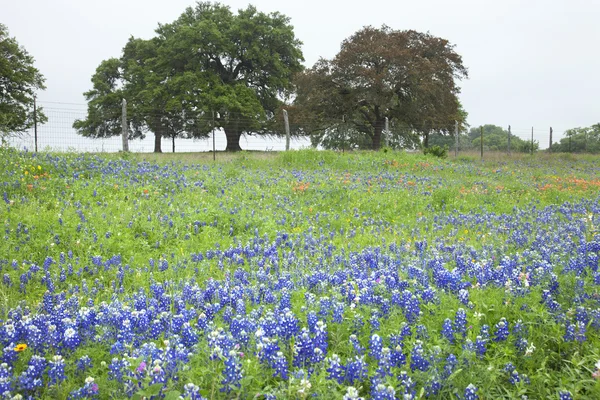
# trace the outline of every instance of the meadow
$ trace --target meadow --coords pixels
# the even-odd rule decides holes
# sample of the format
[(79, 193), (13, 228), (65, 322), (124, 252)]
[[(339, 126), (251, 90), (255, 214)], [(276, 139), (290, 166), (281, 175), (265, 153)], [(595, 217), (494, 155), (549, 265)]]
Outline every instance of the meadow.
[(209, 155), (73, 154), (36, 153), (0, 148), (0, 220), (4, 226), (0, 246), (0, 394), (1, 398), (88, 399), (420, 399), (600, 399), (600, 232), (600, 164), (595, 157), (563, 155), (494, 155), (482, 162), (472, 156), (444, 159), (392, 151), (339, 153), (307, 150), (273, 153), (220, 155), (215, 163)]

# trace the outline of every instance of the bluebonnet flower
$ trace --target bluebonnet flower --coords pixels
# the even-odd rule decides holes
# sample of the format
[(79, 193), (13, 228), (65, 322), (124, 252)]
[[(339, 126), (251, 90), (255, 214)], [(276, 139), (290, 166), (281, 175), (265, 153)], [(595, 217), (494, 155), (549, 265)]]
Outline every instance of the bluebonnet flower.
[(495, 336), (493, 340), (497, 342), (504, 341), (508, 338), (510, 331), (509, 333), (509, 328), (508, 321), (503, 317), (495, 326), (496, 331), (495, 332)]
[(50, 367), (48, 371), (48, 376), (50, 379), (50, 385), (55, 385), (59, 384), (66, 379), (65, 370), (65, 362), (62, 356), (56, 354), (49, 363)]
[(377, 360), (381, 357), (381, 352), (383, 348), (383, 342), (381, 337), (377, 334), (373, 334), (369, 342), (369, 355), (373, 358)]
[(314, 334), (314, 333), (316, 329), (316, 325), (318, 321), (318, 317), (316, 313), (314, 311), (310, 311), (307, 315), (307, 324), (310, 332)]
[(416, 326), (416, 338), (420, 340), (425, 340), (429, 339), (429, 335), (427, 329), (424, 325), (421, 324)]
[(570, 322), (567, 322), (566, 325), (566, 331), (564, 336), (563, 337), (565, 341), (566, 342), (570, 342), (575, 340), (575, 325)]
[(515, 348), (516, 348), (518, 353), (521, 354), (525, 353), (528, 345), (528, 341), (525, 337), (527, 334), (527, 328), (520, 319), (518, 320), (513, 327), (513, 336)]
[(33, 355), (29, 362), (26, 370), (18, 377), (16, 381), (19, 391), (29, 392), (33, 391), (43, 386), (43, 379), (42, 375), (46, 368), (48, 363), (44, 358), (36, 355)]
[(327, 326), (323, 321), (319, 321), (316, 328), (314, 341), (313, 341), (315, 348), (320, 348), (323, 354), (327, 354), (328, 339), (328, 335)]
[[(197, 324), (198, 329), (203, 330), (203, 331), (207, 329), (209, 320), (208, 319), (207, 315), (205, 313), (201, 313), (198, 317)], [(155, 336), (158, 337), (158, 335)]]
[(347, 361), (345, 377), (347, 382), (351, 385), (358, 382), (361, 382), (366, 379), (368, 372), (368, 368), (363, 356), (356, 356), (351, 360)]
[(399, 344), (397, 344), (394, 349), (391, 350), (390, 359), (392, 366), (396, 367), (400, 367), (404, 365), (406, 362), (406, 357), (403, 352), (402, 346)]
[(283, 316), (280, 317), (278, 331), (279, 336), (288, 341), (291, 337), (296, 335), (299, 331), (299, 324), (298, 320), (293, 313), (293, 312), (286, 308), (283, 312)]
[(158, 384), (159, 383), (163, 383), (163, 384), (167, 382), (166, 371), (162, 368), (161, 364), (162, 364), (161, 360), (158, 360), (158, 359), (153, 361), (153, 365), (149, 372), (149, 377), (150, 375), (151, 379), (150, 385)]
[(458, 293), (458, 298), (461, 303), (466, 306), (470, 305), (469, 304), (469, 294), (468, 290), (464, 289), (460, 289)]
[(456, 332), (460, 334), (464, 337), (466, 336), (467, 326), (467, 319), (466, 312), (463, 308), (459, 308), (456, 313), (455, 315), (454, 326)]
[(8, 366), (12, 366), (14, 363), (18, 358), (18, 352), (14, 350), (16, 346), (14, 342), (10, 342), (10, 344), (3, 349), (2, 360), (1, 358), (2, 363), (6, 363)]
[(6, 397), (5, 393), (10, 394), (13, 389), (12, 378), (12, 368), (5, 363), (1, 363), (0, 366), (0, 394)]
[(355, 334), (351, 334), (349, 340), (352, 345), (354, 350), (357, 354), (357, 355), (361, 355), (364, 354), (364, 348), (360, 343), (358, 340), (357, 336)]
[(342, 323), (345, 310), (345, 305), (341, 302), (336, 302), (333, 307), (333, 312), (332, 321), (335, 323)]
[(294, 344), (294, 356), (293, 365), (296, 367), (300, 367), (304, 366), (312, 359), (314, 351), (313, 343), (309, 333), (307, 329), (303, 328), (301, 333)]
[(428, 371), (430, 364), (426, 357), (424, 356), (424, 352), (421, 340), (416, 340), (415, 344), (411, 353), (411, 357), (410, 366), (412, 371), (418, 370), (423, 371)]
[(420, 306), (418, 297), (413, 294), (413, 293), (406, 289), (402, 293), (402, 297), (401, 304), (405, 317), (409, 323), (414, 323), (418, 319), (420, 312)]
[(457, 357), (453, 354), (449, 354), (446, 359), (446, 361), (442, 375), (442, 379), (447, 379), (454, 371), (457, 365), (458, 365), (458, 361)]
[(388, 347), (384, 347), (381, 351), (381, 355), (378, 361), (378, 367), (376, 371), (376, 377), (383, 380), (387, 376), (392, 376), (391, 368), (392, 368), (391, 356), (391, 352)]
[(402, 341), (403, 339), (412, 335), (412, 333), (411, 326), (405, 322), (402, 322), (400, 329), (400, 333), (399, 335)]
[(327, 359), (329, 366), (327, 369), (328, 374), (327, 379), (334, 380), (341, 384), (344, 382), (345, 378), (344, 374), (345, 370), (344, 366), (341, 363), (340, 357), (336, 354), (333, 354)]
[(108, 368), (109, 369), (108, 378), (110, 380), (115, 380), (120, 383), (123, 383), (125, 373), (127, 372), (127, 368), (129, 368), (130, 364), (127, 360), (121, 360), (117, 358), (113, 358)]
[(436, 374), (432, 374), (428, 379), (425, 386), (425, 395), (428, 397), (437, 395), (440, 391), (442, 387), (442, 383), (439, 378), (440, 377)]
[(379, 330), (380, 328), (380, 323), (378, 314), (376, 312), (372, 314), (369, 321), (371, 328), (371, 332), (374, 332)]
[(93, 377), (86, 378), (84, 386), (76, 390), (71, 392), (68, 397), (69, 400), (76, 400), (83, 399), (94, 400), (99, 398), (99, 389), (98, 385), (94, 381)]
[(125, 351), (125, 346), (122, 342), (118, 340), (111, 346), (110, 354), (112, 355), (116, 355), (123, 354)]
[(446, 318), (443, 323), (441, 334), (451, 343), (455, 343), (454, 331), (453, 327), (452, 322), (449, 318)]
[(391, 386), (386, 386), (381, 383), (376, 384), (378, 385), (373, 385), (371, 392), (372, 400), (396, 400), (395, 393), (395, 389)]
[(288, 288), (283, 288), (281, 292), (281, 296), (279, 305), (279, 309), (282, 310), (290, 310), (292, 309), (291, 300), (291, 295), (287, 289)]
[(194, 329), (191, 326), (189, 322), (185, 322), (182, 327), (181, 332), (181, 339), (183, 344), (188, 347), (192, 347), (194, 345), (198, 342), (198, 336)]
[(410, 377), (406, 371), (401, 371), (400, 375), (398, 376), (398, 380), (400, 384), (400, 392), (401, 398), (407, 400), (414, 399), (416, 395), (415, 382)]
[(273, 376), (276, 377), (278, 376), (285, 380), (289, 379), (288, 378), (288, 362), (286, 358), (281, 351), (278, 351), (272, 361), (272, 366), (275, 370)]
[(573, 397), (570, 391), (560, 391), (559, 394), (559, 400), (573, 400)]
[(188, 400), (206, 400), (200, 393), (200, 388), (192, 383), (187, 383), (189, 384), (184, 385), (184, 391), (182, 395), (183, 399)]
[(319, 300), (319, 307), (320, 305), (318, 316), (322, 319), (327, 319), (330, 315), (332, 311), (333, 304), (332, 300), (328, 297), (321, 297)]
[(465, 390), (464, 395), (464, 400), (478, 400), (480, 397), (476, 394), (478, 390), (479, 389), (472, 384), (469, 384)]
[(63, 342), (66, 348), (73, 350), (77, 348), (77, 347), (80, 343), (80, 339), (78, 334), (76, 330), (70, 327), (65, 330), (64, 335)]

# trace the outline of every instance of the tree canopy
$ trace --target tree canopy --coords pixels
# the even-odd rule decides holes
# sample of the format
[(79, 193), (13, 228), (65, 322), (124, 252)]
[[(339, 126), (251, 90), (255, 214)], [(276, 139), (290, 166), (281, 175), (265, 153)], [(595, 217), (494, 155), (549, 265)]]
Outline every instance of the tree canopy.
[[(0, 135), (3, 139), (6, 135), (21, 134), (34, 125), (33, 106), (36, 91), (45, 89), (44, 83), (45, 79), (38, 69), (34, 67), (34, 58), (18, 43), (14, 37), (10, 37), (7, 26), (0, 24)], [(41, 109), (37, 113), (37, 123), (43, 123), (48, 120)]]
[[(472, 127), (468, 132), (459, 134), (459, 150), (479, 150), (481, 143), (481, 129), (483, 126), (483, 143), (485, 151), (493, 151), (506, 152), (509, 150), (508, 143), (508, 138), (510, 135), (510, 151), (515, 152), (531, 152), (531, 142), (523, 139), (511, 133), (509, 134), (508, 130), (493, 124), (486, 124), (482, 126)], [(442, 135), (435, 133), (430, 137), (430, 145), (446, 146), (450, 149), (454, 148), (455, 144), (455, 137)], [(539, 143), (534, 140), (534, 152), (538, 149)]]
[(453, 132), (455, 121), (463, 124), (466, 116), (457, 97), (460, 91), (456, 81), (469, 77), (466, 69), (463, 65), (461, 56), (454, 51), (454, 46), (444, 39), (411, 30), (393, 30), (386, 26), (379, 28), (367, 26), (342, 42), (340, 52), (331, 60), (321, 59), (310, 69), (298, 75), (295, 81), (297, 93), (294, 106), (303, 123), (299, 129), (313, 136), (313, 142), (321, 144), (330, 140), (331, 132), (338, 132), (341, 120), (351, 125), (351, 129), (366, 138), (360, 142), (376, 150), (381, 146), (387, 119), (389, 129), (384, 134), (391, 143), (413, 143), (414, 134), (423, 136), (425, 147), (432, 132)]
[(120, 110), (122, 97), (128, 101), (130, 137), (139, 137), (150, 131), (155, 134), (155, 151), (160, 152), (160, 137), (200, 137), (208, 135), (213, 129), (223, 129), (227, 138), (227, 150), (240, 150), (239, 140), (243, 133), (268, 133), (269, 124), (280, 107), (282, 95), (291, 88), (292, 75), (302, 70), (303, 57), (300, 48), (301, 42), (296, 39), (289, 18), (277, 12), (264, 14), (251, 5), (235, 14), (228, 7), (217, 3), (199, 2), (194, 8), (190, 7), (174, 22), (157, 26), (155, 37), (148, 40), (130, 38), (120, 57), (103, 61), (92, 78), (93, 89), (85, 93), (88, 104), (87, 119), (74, 122), (74, 126), (83, 136), (100, 137), (118, 135), (120, 131)]
[(564, 136), (558, 143), (554, 143), (551, 148), (551, 151), (556, 152), (571, 152), (582, 153), (586, 152), (595, 154), (600, 153), (600, 123), (588, 127), (582, 128), (573, 128), (566, 131)]

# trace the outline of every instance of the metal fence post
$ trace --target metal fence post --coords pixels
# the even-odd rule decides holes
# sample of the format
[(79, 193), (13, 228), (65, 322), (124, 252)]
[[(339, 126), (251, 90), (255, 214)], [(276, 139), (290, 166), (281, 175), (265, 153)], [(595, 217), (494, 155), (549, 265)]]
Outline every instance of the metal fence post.
[(286, 136), (286, 151), (289, 151), (290, 147), (290, 130), (289, 123), (288, 114), (287, 110), (283, 109), (284, 124)]
[(35, 95), (33, 99), (34, 101), (34, 108), (33, 112), (34, 126), (34, 131), (35, 149), (36, 154), (38, 151), (38, 141), (37, 122), (37, 108), (36, 97)]
[(121, 134), (122, 136), (122, 148), (123, 152), (129, 152), (128, 140), (127, 117), (127, 103), (126, 99), (122, 99), (122, 122), (121, 126), (122, 130)]
[(459, 139), (458, 121), (455, 121), (455, 159), (458, 155), (458, 151)]

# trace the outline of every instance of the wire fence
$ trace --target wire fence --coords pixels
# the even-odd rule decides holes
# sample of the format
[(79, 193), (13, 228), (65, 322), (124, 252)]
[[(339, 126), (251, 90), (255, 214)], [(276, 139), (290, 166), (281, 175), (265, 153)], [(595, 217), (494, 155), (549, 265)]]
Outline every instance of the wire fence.
[[(20, 135), (13, 135), (8, 138), (8, 144), (13, 147), (32, 151), (36, 150), (36, 135), (37, 137), (37, 150), (42, 151), (67, 152), (118, 152), (123, 150), (123, 144), (121, 136), (116, 136), (104, 138), (91, 138), (82, 136), (73, 127), (73, 123), (77, 120), (84, 120), (87, 116), (87, 111), (83, 109), (69, 108), (60, 108), (44, 106), (43, 111), (49, 120), (44, 124), (37, 124), (37, 136), (33, 127)], [(273, 135), (266, 137), (255, 135), (241, 135), (240, 144), (243, 150), (270, 151), (285, 150), (285, 138)], [(213, 150), (213, 137), (211, 132), (207, 138), (175, 138), (175, 152), (207, 152)], [(153, 132), (146, 132), (144, 139), (132, 139), (128, 140), (129, 152), (153, 152), (155, 148), (155, 138)], [(223, 130), (215, 129), (214, 134), (214, 147), (216, 151), (224, 151), (227, 144), (227, 139)], [(310, 140), (306, 138), (292, 137), (290, 144), (291, 148), (296, 149), (310, 146)], [(173, 146), (173, 139), (169, 137), (161, 137), (161, 148), (163, 152), (171, 151)]]
[[(44, 102), (43, 111), (49, 120), (44, 124), (39, 124), (21, 135), (8, 137), (8, 144), (12, 147), (34, 151), (75, 152), (122, 152), (124, 144), (121, 136), (98, 138), (92, 138), (81, 136), (73, 126), (75, 120), (85, 120), (88, 116), (86, 106), (77, 104)], [(480, 138), (472, 132), (461, 132), (457, 135), (453, 132), (443, 136), (430, 135), (429, 144), (441, 144), (447, 146), (451, 155), (457, 152), (489, 151), (528, 152), (528, 149), (537, 150), (548, 149), (550, 140), (556, 143), (564, 137), (564, 132), (550, 132), (551, 128), (542, 129), (534, 128), (518, 128), (510, 127), (504, 143), (489, 143), (484, 133), (483, 147), (481, 147)], [(185, 131), (176, 137), (161, 133), (160, 147), (163, 152), (197, 152), (224, 151), (227, 146), (227, 138), (223, 129), (215, 129), (203, 137), (193, 137), (198, 135)], [(269, 151), (281, 151), (286, 149), (286, 129), (282, 118), (270, 135), (245, 134), (241, 136), (239, 143), (242, 150)], [(128, 152), (155, 152), (155, 136), (153, 132), (145, 132), (145, 138), (128, 139)], [(337, 132), (342, 132), (343, 136), (336, 139), (343, 142), (340, 150), (352, 150), (356, 145), (352, 143), (347, 131), (348, 125), (340, 121), (331, 121), (331, 129)], [(310, 137), (292, 134), (289, 145), (292, 150), (311, 146)], [(291, 125), (291, 133), (298, 132), (298, 127), (309, 123), (290, 115)], [(411, 129), (404, 132), (398, 128), (394, 128), (395, 135), (407, 137), (414, 133)], [(252, 121), (241, 117), (232, 122), (248, 125)], [(390, 145), (384, 129), (381, 146)]]

